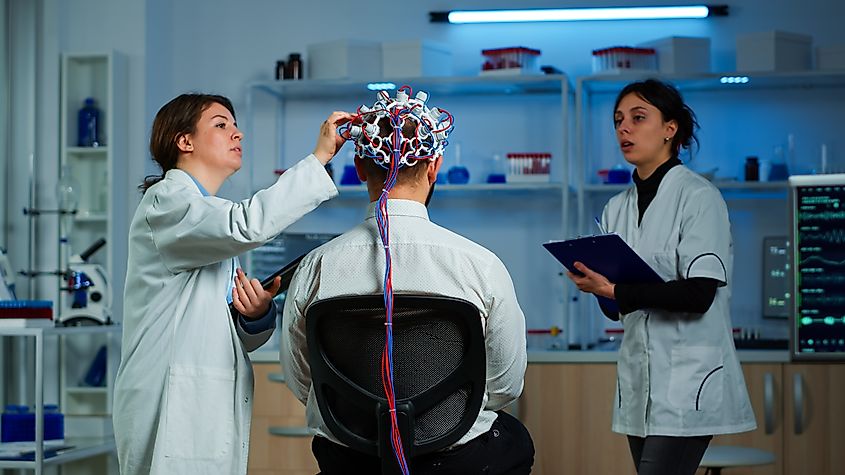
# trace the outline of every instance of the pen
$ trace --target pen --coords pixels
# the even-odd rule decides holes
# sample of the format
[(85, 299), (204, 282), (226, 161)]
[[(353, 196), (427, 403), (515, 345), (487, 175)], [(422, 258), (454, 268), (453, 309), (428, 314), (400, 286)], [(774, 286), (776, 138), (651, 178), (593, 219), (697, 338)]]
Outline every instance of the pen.
[(598, 217), (594, 217), (594, 220), (597, 226), (602, 234), (606, 234), (606, 232), (602, 226), (601, 223), (600, 219)]

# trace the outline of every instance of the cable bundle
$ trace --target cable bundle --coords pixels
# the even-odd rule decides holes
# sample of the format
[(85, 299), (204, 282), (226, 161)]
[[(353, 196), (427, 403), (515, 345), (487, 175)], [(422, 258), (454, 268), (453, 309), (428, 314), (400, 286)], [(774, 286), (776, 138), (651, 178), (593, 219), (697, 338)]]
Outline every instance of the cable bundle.
[[(395, 390), (393, 382), (393, 297), (392, 262), (389, 241), (388, 195), (396, 184), (399, 170), (403, 167), (416, 165), (419, 161), (432, 161), (440, 156), (448, 143), (447, 138), (453, 127), (453, 118), (447, 111), (425, 106), (428, 95), (421, 90), (412, 99), (410, 86), (402, 86), (397, 92), (395, 100), (384, 91), (379, 91), (374, 107), (360, 106), (355, 117), (338, 129), (338, 133), (347, 140), (355, 140), (357, 156), (371, 159), (388, 170), (383, 189), (377, 203), (375, 215), (383, 248), (385, 253), (384, 298), (386, 312), (385, 323), (385, 344), (382, 355), (381, 368), (382, 383), (390, 412), (391, 426), (391, 442), (395, 457), (403, 475), (410, 475), (408, 464), (406, 460), (397, 418)], [(413, 137), (407, 137), (402, 133), (408, 120), (415, 124)], [(379, 123), (384, 123), (387, 118), (392, 129), (389, 135), (381, 134)]]

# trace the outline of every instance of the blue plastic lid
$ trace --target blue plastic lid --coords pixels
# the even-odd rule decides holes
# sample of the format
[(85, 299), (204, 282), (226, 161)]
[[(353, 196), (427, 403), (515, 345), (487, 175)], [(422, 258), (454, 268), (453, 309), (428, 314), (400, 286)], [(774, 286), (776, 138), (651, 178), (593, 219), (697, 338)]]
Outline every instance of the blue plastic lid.
[(44, 404), (44, 410), (46, 411), (50, 411), (57, 412), (58, 410), (58, 405), (56, 404)]
[(29, 407), (25, 405), (7, 404), (5, 407), (5, 412), (9, 413), (24, 414), (29, 412)]
[(89, 97), (84, 100), (85, 105), (91, 106), (95, 104), (95, 100), (93, 97)]

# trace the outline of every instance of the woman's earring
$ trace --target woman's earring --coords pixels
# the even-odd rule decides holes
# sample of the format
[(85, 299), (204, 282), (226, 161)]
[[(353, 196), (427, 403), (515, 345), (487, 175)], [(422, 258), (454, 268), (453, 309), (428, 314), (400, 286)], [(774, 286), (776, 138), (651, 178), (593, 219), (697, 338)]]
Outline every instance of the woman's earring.
[(670, 141), (671, 139), (671, 137), (665, 137), (664, 139), (664, 143), (666, 143)]

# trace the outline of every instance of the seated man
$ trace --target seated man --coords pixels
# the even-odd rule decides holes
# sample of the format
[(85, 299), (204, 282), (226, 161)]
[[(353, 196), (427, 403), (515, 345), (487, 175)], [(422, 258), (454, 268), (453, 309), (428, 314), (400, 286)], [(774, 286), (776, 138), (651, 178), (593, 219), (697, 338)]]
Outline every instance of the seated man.
[[(387, 281), (394, 292), (448, 296), (469, 301), (478, 308), (484, 329), (486, 353), (486, 389), (482, 408), (473, 426), (454, 446), (410, 460), (411, 473), (500, 474), (530, 473), (535, 450), (528, 431), (517, 419), (501, 410), (517, 399), (522, 390), (526, 363), (525, 322), (508, 271), (495, 254), (481, 246), (430, 221), (426, 207), (431, 196), (452, 120), (447, 112), (425, 106), (427, 96), (422, 92), (412, 99), (403, 87), (394, 99), (382, 91), (373, 109), (361, 106), (358, 117), (340, 132), (356, 142), (356, 170), (367, 186), (370, 201), (365, 222), (306, 255), (294, 276), (285, 302), (282, 328), (281, 359), (289, 388), (306, 407), (308, 425), (316, 434), (311, 448), (323, 474), (350, 473), (350, 466), (358, 473), (380, 473), (378, 458), (352, 450), (334, 440), (322, 421), (311, 381), (307, 355), (304, 314), (312, 303), (337, 296), (381, 294)], [(383, 222), (384, 210), (389, 217), (389, 248), (385, 250)], [(385, 251), (391, 254), (392, 279), (385, 279)]]

